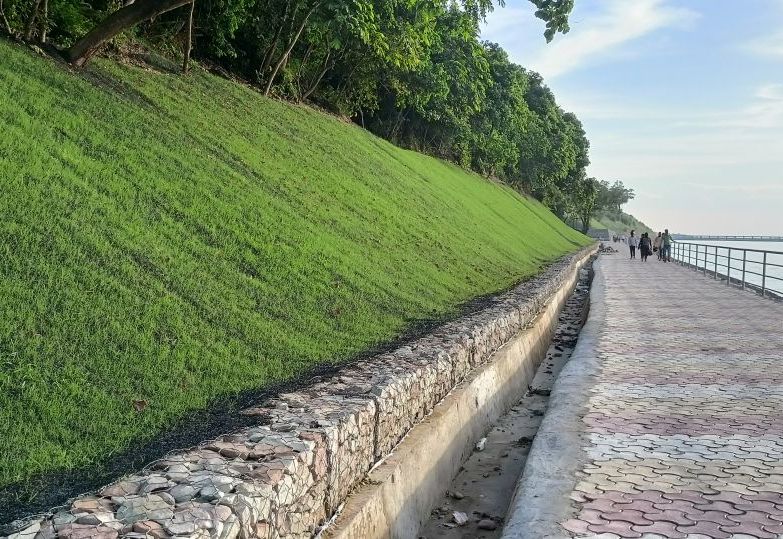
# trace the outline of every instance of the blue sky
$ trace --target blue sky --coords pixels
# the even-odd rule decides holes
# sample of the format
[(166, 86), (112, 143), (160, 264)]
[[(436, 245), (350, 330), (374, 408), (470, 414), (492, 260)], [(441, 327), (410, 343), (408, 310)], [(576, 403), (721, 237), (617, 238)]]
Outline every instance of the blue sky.
[(655, 228), (692, 233), (783, 234), (783, 0), (576, 0), (569, 33), (545, 44), (542, 22), (535, 18), (529, 0), (507, 0), (506, 8), (499, 8), (487, 18), (482, 38), (502, 44), (513, 61), (540, 72), (564, 109), (574, 112), (582, 120), (591, 143), (591, 165), (588, 173), (600, 179), (620, 180), (636, 190), (637, 196), (625, 209)]

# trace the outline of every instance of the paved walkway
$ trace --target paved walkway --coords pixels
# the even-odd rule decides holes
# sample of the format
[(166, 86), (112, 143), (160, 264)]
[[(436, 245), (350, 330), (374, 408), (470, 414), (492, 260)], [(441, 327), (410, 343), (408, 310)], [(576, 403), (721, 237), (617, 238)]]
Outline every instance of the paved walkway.
[(571, 363), (558, 381), (550, 409), (537, 438), (505, 532), (506, 537), (679, 538), (783, 538), (783, 305), (734, 289), (689, 270), (651, 258), (646, 263), (619, 254), (602, 256), (597, 265), (591, 314)]

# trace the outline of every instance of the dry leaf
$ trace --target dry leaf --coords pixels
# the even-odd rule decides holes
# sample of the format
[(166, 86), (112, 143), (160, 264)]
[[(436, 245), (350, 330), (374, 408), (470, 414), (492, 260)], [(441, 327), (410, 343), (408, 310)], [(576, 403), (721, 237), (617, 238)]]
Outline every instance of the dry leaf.
[(141, 412), (145, 410), (148, 406), (149, 404), (147, 400), (141, 399), (134, 399), (132, 402), (134, 408), (136, 412)]

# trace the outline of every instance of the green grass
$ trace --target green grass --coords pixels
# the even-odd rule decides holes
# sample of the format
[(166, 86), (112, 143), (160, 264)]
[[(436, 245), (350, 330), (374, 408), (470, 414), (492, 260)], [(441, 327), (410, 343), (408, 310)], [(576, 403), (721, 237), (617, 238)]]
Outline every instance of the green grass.
[(610, 230), (619, 234), (626, 234), (631, 230), (635, 230), (637, 236), (644, 232), (652, 234), (656, 233), (644, 223), (640, 221), (630, 214), (623, 213), (621, 216), (605, 214), (600, 214), (592, 219), (591, 226), (595, 228), (605, 228)]
[[(317, 363), (337, 363), (401, 334), (416, 319), (454, 314), (460, 302), (502, 289), (588, 241), (535, 202), (446, 163), (393, 146), (356, 127), (309, 108), (268, 100), (248, 88), (199, 71), (186, 78), (99, 59), (85, 76), (71, 74), (54, 63), (0, 39), (0, 212), (0, 433), (0, 486), (27, 480), (34, 474), (90, 465), (124, 449), (131, 441), (152, 437), (185, 412), (205, 407), (212, 399), (294, 377)], [(147, 399), (149, 407), (139, 414), (132, 407), (133, 399)]]

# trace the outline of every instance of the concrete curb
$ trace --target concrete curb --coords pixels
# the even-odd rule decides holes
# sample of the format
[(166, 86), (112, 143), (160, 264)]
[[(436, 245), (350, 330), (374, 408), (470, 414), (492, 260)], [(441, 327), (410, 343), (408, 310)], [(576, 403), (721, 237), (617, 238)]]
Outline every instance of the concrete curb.
[(601, 369), (595, 353), (595, 344), (603, 328), (605, 317), (605, 279), (599, 258), (594, 265), (595, 273), (590, 296), (591, 306), (587, 321), (581, 332), (575, 349), (570, 360), (558, 378), (552, 392), (548, 409), (532, 447), (512, 501), (502, 537), (506, 539), (559, 539), (572, 537), (558, 523), (570, 517), (575, 512), (569, 497), (578, 480), (577, 473), (587, 459), (583, 451), (585, 433), (581, 420), (590, 390)]
[(579, 271), (593, 255), (592, 250), (574, 260), (562, 285), (548, 300), (546, 305), (530, 324), (496, 352), (488, 363), (478, 368), (441, 401), (425, 419), (414, 427), (389, 457), (369, 474), (367, 481), (352, 494), (339, 517), (325, 535), (341, 539), (406, 538), (416, 537), (421, 524), (428, 518), (431, 508), (472, 450), (475, 443), (497, 419), (509, 409), (526, 390), (547, 350), (561, 310), (577, 282)]

